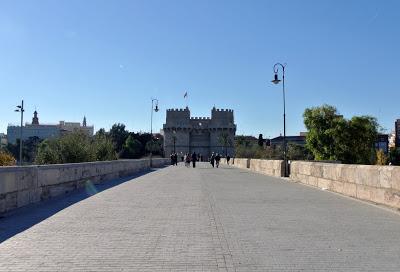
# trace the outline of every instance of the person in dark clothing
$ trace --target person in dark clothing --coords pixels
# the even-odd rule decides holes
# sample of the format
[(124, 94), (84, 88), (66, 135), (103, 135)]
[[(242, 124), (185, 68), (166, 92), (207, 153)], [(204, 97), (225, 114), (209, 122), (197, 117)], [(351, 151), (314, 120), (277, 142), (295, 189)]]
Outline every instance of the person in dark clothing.
[(213, 168), (214, 168), (215, 160), (215, 156), (213, 152), (210, 158), (210, 162)]
[(227, 161), (228, 166), (230, 161), (230, 157), (231, 156), (227, 155), (226, 159)]
[(215, 157), (216, 165), (217, 169), (219, 166), (219, 161), (220, 163), (221, 156), (217, 153)]
[(190, 165), (191, 157), (189, 153), (187, 153), (185, 157), (185, 165), (186, 167), (190, 167)]
[(195, 152), (192, 154), (192, 156), (191, 161), (192, 159), (193, 168), (197, 167), (196, 166), (197, 156)]
[(175, 153), (174, 158), (175, 166), (177, 166), (178, 162), (178, 157), (177, 153)]
[(174, 155), (172, 152), (170, 156), (171, 164), (172, 165), (174, 165)]

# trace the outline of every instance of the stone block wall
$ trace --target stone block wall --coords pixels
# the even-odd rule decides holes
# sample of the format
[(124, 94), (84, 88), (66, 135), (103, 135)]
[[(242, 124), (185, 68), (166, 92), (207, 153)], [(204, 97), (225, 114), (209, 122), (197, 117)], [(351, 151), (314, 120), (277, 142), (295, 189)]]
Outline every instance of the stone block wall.
[[(239, 168), (244, 168), (263, 174), (272, 176), (281, 177), (284, 175), (284, 164), (283, 160), (271, 160), (257, 159), (235, 158), (234, 161), (233, 165)], [(223, 159), (223, 162), (226, 163), (226, 159)], [(231, 158), (231, 162), (232, 164), (232, 160)]]
[[(73, 191), (74, 190), (85, 186), (87, 182), (97, 184), (112, 179), (129, 176), (139, 172), (150, 168), (150, 164), (148, 159), (140, 160), (124, 160), (101, 162), (94, 162), (67, 164), (14, 167), (0, 167), (0, 214), (4, 213), (23, 206)], [(158, 167), (169, 164), (169, 159), (153, 159), (153, 167)]]
[(364, 200), (386, 205), (391, 207), (400, 208), (400, 166), (353, 165), (312, 162), (292, 161), (290, 179), (296, 181), (323, 189), (325, 189), (345, 195)]
[(250, 159), (242, 158), (237, 158), (233, 159), (235, 160), (231, 159), (231, 163), (235, 166), (239, 168), (249, 168), (250, 166)]
[(282, 160), (273, 160), (255, 159), (251, 159), (250, 162), (250, 170), (271, 176), (282, 177), (284, 176), (284, 161)]

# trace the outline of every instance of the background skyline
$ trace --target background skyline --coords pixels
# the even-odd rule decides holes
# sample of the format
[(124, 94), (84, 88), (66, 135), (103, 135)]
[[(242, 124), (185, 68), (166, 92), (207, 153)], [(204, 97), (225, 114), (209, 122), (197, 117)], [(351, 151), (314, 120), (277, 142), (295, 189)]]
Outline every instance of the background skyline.
[(88, 125), (108, 129), (116, 122), (124, 123), (130, 131), (150, 131), (151, 96), (159, 99), (160, 112), (154, 115), (153, 130), (158, 132), (165, 120), (165, 109), (180, 108), (187, 106), (183, 96), (187, 90), (192, 117), (210, 117), (212, 107), (234, 109), (237, 134), (256, 135), (261, 133), (266, 137), (274, 137), (282, 133), (282, 86), (270, 83), (273, 76), (272, 66), (277, 62), (287, 63), (286, 73), (287, 135), (295, 135), (305, 130), (302, 117), (305, 108), (325, 104), (335, 105), (346, 118), (356, 115), (373, 115), (387, 132), (393, 131), (395, 118), (400, 118), (399, 105), (400, 19), (398, 15), (400, 1), (287, 1), (283, 3), (276, 1), (190, 1), (73, 1), (0, 1), (0, 132), (6, 132), (7, 123), (19, 124), (19, 114), (13, 111), (23, 98), (26, 104), (25, 121), (30, 122), (36, 107), (38, 111), (40, 123), (57, 123), (61, 120), (82, 122), (83, 116), (87, 117)]

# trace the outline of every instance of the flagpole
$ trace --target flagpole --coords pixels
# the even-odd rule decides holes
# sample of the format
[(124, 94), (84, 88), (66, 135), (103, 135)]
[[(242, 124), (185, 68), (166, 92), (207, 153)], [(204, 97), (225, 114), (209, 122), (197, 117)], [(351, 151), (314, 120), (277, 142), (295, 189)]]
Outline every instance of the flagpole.
[(184, 98), (186, 102), (186, 106), (188, 109), (188, 93), (186, 92), (185, 91)]

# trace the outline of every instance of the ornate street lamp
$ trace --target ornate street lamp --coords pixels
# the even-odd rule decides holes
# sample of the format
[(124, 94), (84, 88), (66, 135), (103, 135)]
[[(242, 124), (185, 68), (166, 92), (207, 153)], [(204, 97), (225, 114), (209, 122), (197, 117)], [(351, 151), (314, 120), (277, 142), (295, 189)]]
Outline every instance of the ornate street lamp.
[(151, 134), (150, 132), (151, 139), (150, 162), (150, 167), (152, 167), (152, 163), (153, 145), (153, 135), (152, 131), (153, 115), (153, 111), (156, 112), (160, 111), (159, 110), (158, 105), (158, 99), (154, 98), (151, 98)]
[(19, 165), (22, 166), (22, 148), (23, 142), (22, 138), (23, 130), (23, 114), (25, 110), (24, 107), (24, 102), (22, 99), (21, 105), (16, 105), (17, 109), (15, 109), (15, 112), (20, 112), (21, 114), (20, 134), (20, 143)]
[[(288, 175), (288, 167), (287, 156), (286, 135), (286, 115), (285, 94), (285, 68), (286, 64), (282, 65), (281, 63), (276, 63), (273, 67), (274, 74), (274, 78), (271, 82), (275, 84), (279, 84), (282, 80), (283, 91), (283, 112), (284, 126), (283, 147), (284, 167), (284, 176), (287, 177)], [(281, 81), (278, 76), (279, 68), (281, 68), (282, 72), (282, 79)]]
[(173, 130), (173, 137), (172, 135), (173, 139), (174, 149), (174, 155), (176, 152), (176, 130)]

